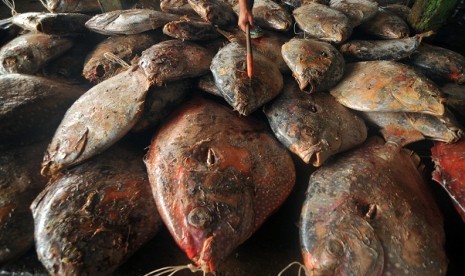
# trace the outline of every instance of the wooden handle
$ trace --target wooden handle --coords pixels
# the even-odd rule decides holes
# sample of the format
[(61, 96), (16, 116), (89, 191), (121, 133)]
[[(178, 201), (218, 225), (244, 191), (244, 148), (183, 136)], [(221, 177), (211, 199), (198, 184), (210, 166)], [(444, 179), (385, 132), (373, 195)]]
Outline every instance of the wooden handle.
[(250, 32), (250, 27), (248, 23), (246, 26), (246, 39), (247, 57), (246, 55), (247, 61), (247, 73), (249, 78), (252, 78), (253, 74), (253, 56), (251, 43)]

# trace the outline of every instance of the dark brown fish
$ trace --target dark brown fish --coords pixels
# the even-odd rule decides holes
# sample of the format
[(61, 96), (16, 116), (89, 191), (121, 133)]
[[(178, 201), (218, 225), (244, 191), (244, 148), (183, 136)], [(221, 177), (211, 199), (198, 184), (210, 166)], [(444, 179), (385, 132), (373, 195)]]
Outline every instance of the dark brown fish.
[(455, 82), (459, 84), (465, 84), (465, 57), (457, 52), (441, 47), (437, 46), (422, 44), (414, 54), (408, 59), (405, 61), (433, 80), (440, 82)]
[(296, 22), (300, 29), (304, 31), (307, 36), (329, 42), (338, 43), (342, 42), (348, 39), (352, 32), (352, 27), (348, 18), (341, 12), (324, 5), (315, 3), (309, 3), (298, 8), (293, 11), (293, 15)]
[(0, 150), (0, 256), (0, 265), (21, 255), (34, 245), (34, 221), (29, 207), (31, 203), (44, 187), (46, 183), (46, 179), (40, 176), (40, 164), (46, 145), (45, 141), (25, 146), (17, 147), (6, 150)]
[(294, 38), (282, 45), (282, 55), (285, 61), (292, 72), (294, 77), (297, 81), (301, 90), (313, 91), (323, 91), (331, 88), (339, 82), (344, 74), (345, 62), (341, 53), (333, 46), (329, 43), (312, 39), (304, 39)]
[(222, 0), (188, 0), (189, 3), (194, 10), (201, 18), (215, 26), (228, 29), (233, 26), (237, 25), (237, 16), (232, 7), (232, 6)]
[(392, 143), (385, 143), (378, 140), (367, 143), (362, 147), (347, 153), (321, 167), (311, 175), (305, 201), (302, 210), (300, 225), (300, 236), (304, 262), (309, 275), (445, 275), (447, 270), (447, 260), (444, 248), (445, 237), (442, 216), (422, 174), (418, 156)]
[(116, 146), (99, 156), (66, 172), (59, 177), (51, 181), (38, 197), (32, 203), (31, 208), (34, 218), (36, 249), (38, 258), (51, 275), (109, 275), (138, 249), (155, 235), (161, 224), (161, 220), (156, 208), (151, 192), (146, 170), (143, 161), (143, 151), (128, 147)]
[(329, 157), (343, 151), (350, 149), (363, 143), (367, 136), (367, 129), (363, 120), (357, 116), (348, 109), (340, 104), (330, 95), (326, 93), (314, 93), (310, 95), (301, 92), (297, 84), (293, 79), (288, 79), (282, 93), (270, 104), (263, 109), (268, 119), (270, 125), (278, 140), (292, 152), (299, 156), (306, 163), (318, 167), (322, 165)]
[(129, 69), (96, 85), (85, 93), (69, 108), (57, 129), (54, 136), (47, 149), (42, 165), (42, 174), (53, 176), (63, 169), (82, 162), (104, 151), (119, 140), (134, 126), (141, 116), (146, 95), (149, 89), (150, 85), (143, 71), (136, 66)]
[(203, 40), (212, 40), (221, 36), (221, 35), (212, 24), (207, 22), (195, 21), (186, 18), (179, 20), (170, 22), (164, 25), (163, 29), (163, 33), (173, 38), (184, 40), (190, 40), (194, 41)]
[(395, 14), (388, 11), (380, 8), (374, 17), (367, 21), (361, 24), (360, 27), (365, 33), (384, 39), (396, 39), (408, 37), (410, 34), (410, 30), (408, 24), (400, 17)]
[(8, 17), (10, 18), (1, 19), (0, 22), (0, 47), (1, 47), (6, 43), (18, 36), (18, 35), (22, 29), (18, 26), (12, 23), (12, 17)]
[(194, 10), (187, 0), (160, 0), (160, 8), (162, 12), (169, 13), (183, 15), (187, 15), (191, 16), (192, 15), (198, 15)]
[(295, 180), (295, 171), (293, 162), (288, 152), (275, 139), (264, 124), (249, 117), (241, 117), (229, 108), (210, 101), (197, 99), (180, 108), (172, 118), (162, 126), (152, 141), (145, 161), (157, 206), (165, 224), (178, 244), (203, 272), (214, 272), (233, 250), (250, 237), (283, 202), (292, 190)]
[(339, 102), (349, 108), (362, 111), (415, 112), (425, 113), (439, 116), (445, 113), (444, 98), (439, 88), (429, 80), (415, 72), (412, 68), (404, 64), (392, 61), (368, 61), (366, 62), (358, 62), (347, 64), (345, 71), (347, 72), (342, 79), (330, 92)]
[(66, 83), (62, 81), (56, 81), (36, 76), (17, 74), (0, 75), (0, 144), (13, 144), (33, 140), (44, 136), (49, 137), (57, 127), (66, 111), (73, 103), (77, 99), (86, 91), (85, 87)]
[[(285, 8), (277, 3), (271, 0), (255, 0), (252, 11), (253, 15), (254, 23), (255, 24), (265, 29), (277, 31), (288, 31), (291, 27), (293, 23), (293, 19), (290, 12)], [(234, 6), (234, 11), (239, 15), (239, 4)]]
[(214, 78), (212, 74), (206, 74), (208, 75), (204, 75), (198, 79), (197, 83), (197, 87), (201, 90), (203, 91), (219, 97), (223, 97), (220, 90), (219, 89), (216, 85)]
[(130, 35), (112, 36), (98, 44), (87, 57), (81, 74), (90, 82), (96, 84), (104, 80), (109, 78), (118, 73), (122, 70), (122, 66), (109, 58), (107, 52), (113, 55), (127, 63), (130, 63), (133, 58), (141, 54), (142, 51), (161, 41), (161, 36), (157, 36), (146, 32), (146, 33)]
[(23, 13), (13, 16), (13, 23), (29, 31), (42, 33), (50, 35), (69, 35), (89, 32), (85, 25), (86, 21), (90, 19), (92, 16), (78, 13), (56, 13), (34, 12), (26, 12), (28, 13)]
[(315, 3), (327, 5), (329, 4), (329, 0), (281, 0), (281, 2), (293, 8), (297, 8), (303, 5), (305, 5), (309, 3)]
[(211, 68), (215, 81), (216, 85), (220, 90), (225, 100), (237, 111), (242, 115), (247, 116), (275, 97), (281, 92), (283, 85), (283, 78), (276, 64), (271, 61), (265, 56), (257, 52), (253, 54), (254, 72), (254, 76), (250, 79), (247, 74), (246, 61), (246, 48), (236, 42), (232, 42), (224, 47), (216, 54), (211, 63)]
[(463, 139), (456, 143), (435, 142), (431, 150), (431, 157), (436, 169), (433, 172), (433, 179), (441, 185), (447, 192), (451, 198), (454, 205), (457, 211), (460, 215), (463, 221), (465, 222), (465, 140)]
[(12, 40), (3, 46), (0, 50), (0, 74), (16, 73), (31, 74), (35, 73), (51, 60), (61, 55), (73, 46), (73, 41), (69, 38), (54, 36), (43, 34), (35, 34), (29, 33), (20, 36)]
[(144, 109), (143, 114), (131, 131), (138, 132), (157, 126), (174, 110), (187, 98), (193, 82), (189, 79), (167, 83), (162, 86), (152, 86), (149, 91), (145, 100)]
[(357, 26), (375, 16), (378, 11), (378, 3), (374, 1), (370, 0), (330, 0), (329, 7), (342, 12), (347, 16), (353, 27)]
[(167, 82), (188, 78), (200, 76), (209, 72), (209, 69), (213, 56), (207, 49), (196, 44), (195, 43), (173, 39), (161, 42), (143, 51), (139, 63), (140, 66), (151, 83), (153, 83), (159, 86)]
[[(445, 85), (441, 86), (441, 91), (443, 91), (447, 97), (446, 101), (446, 105), (448, 106), (465, 119), (465, 85), (459, 85), (455, 83), (446, 83)], [(462, 122), (465, 122), (463, 119)]]
[(41, 2), (47, 10), (53, 13), (79, 12), (86, 13), (99, 12), (101, 11), (99, 1), (91, 0), (45, 0)]
[(401, 18), (406, 22), (408, 22), (408, 17), (409, 17), (411, 12), (411, 8), (408, 6), (404, 4), (391, 4), (383, 7), (381, 8), (395, 14)]
[(146, 31), (155, 30), (161, 27), (165, 24), (171, 21), (178, 20), (180, 15), (171, 14), (149, 9), (131, 9), (127, 10), (117, 10), (95, 15), (84, 24), (89, 29), (95, 32), (106, 35), (127, 35), (141, 33)]

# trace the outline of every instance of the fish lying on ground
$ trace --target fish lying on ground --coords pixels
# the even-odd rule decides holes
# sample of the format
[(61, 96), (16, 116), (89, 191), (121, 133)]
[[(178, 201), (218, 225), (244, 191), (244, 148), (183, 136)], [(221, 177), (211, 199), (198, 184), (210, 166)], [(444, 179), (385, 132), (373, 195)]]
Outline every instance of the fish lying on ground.
[(101, 11), (99, 1), (91, 0), (45, 0), (41, 2), (45, 8), (51, 12), (54, 13), (79, 12), (86, 13), (99, 12)]
[(164, 34), (176, 39), (197, 41), (198, 40), (212, 40), (216, 38), (220, 37), (220, 33), (216, 29), (211, 23), (191, 20), (186, 18), (176, 21), (172, 21), (164, 25), (163, 30)]
[(1, 47), (6, 43), (18, 36), (18, 35), (22, 29), (18, 26), (12, 23), (12, 17), (8, 17), (10, 18), (1, 19), (0, 22), (0, 47)]
[(177, 110), (170, 120), (165, 123), (153, 138), (145, 161), (157, 207), (168, 229), (178, 244), (203, 272), (214, 272), (233, 250), (251, 236), (284, 201), (292, 190), (295, 180), (295, 170), (293, 162), (287, 150), (279, 144), (263, 123), (250, 117), (242, 117), (227, 107), (211, 101), (202, 99), (194, 99)]
[(417, 73), (410, 67), (404, 64), (392, 61), (368, 61), (366, 62), (355, 62), (346, 65), (346, 74), (342, 79), (330, 92), (339, 102), (349, 108), (362, 111), (413, 112), (420, 112), (438, 116), (443, 115), (445, 110), (443, 94), (437, 86), (428, 79)]
[(191, 16), (194, 15), (198, 15), (194, 10), (187, 0), (160, 0), (160, 8), (162, 12), (169, 13), (183, 15), (187, 15)]
[(444, 248), (445, 238), (442, 216), (431, 192), (422, 174), (418, 156), (394, 143), (372, 140), (361, 147), (346, 153), (321, 167), (311, 175), (300, 221), (300, 236), (304, 262), (309, 275), (446, 275), (447, 267), (447, 260)]
[(37, 197), (31, 205), (31, 209), (34, 217), (34, 232), (37, 256), (51, 275), (109, 275), (138, 249), (155, 235), (161, 225), (161, 220), (155, 206), (143, 160), (143, 151), (132, 148), (128, 145), (115, 145), (103, 154), (96, 157), (67, 171), (62, 175), (52, 180), (47, 186)]
[(370, 0), (330, 0), (329, 7), (330, 7), (343, 13), (347, 16), (352, 26), (355, 27), (370, 19), (375, 16), (378, 11), (378, 3), (374, 1)]
[(376, 14), (369, 20), (360, 25), (360, 27), (365, 33), (384, 39), (396, 39), (408, 37), (410, 33), (410, 29), (407, 23), (401, 18), (395, 14), (388, 11), (380, 8)]
[(13, 16), (13, 23), (29, 31), (42, 33), (50, 35), (69, 35), (89, 32), (85, 26), (85, 22), (89, 20), (92, 16), (78, 13), (56, 13), (34, 12), (26, 12), (28, 13), (23, 13)]
[[(292, 27), (293, 19), (289, 11), (275, 2), (271, 0), (255, 0), (252, 11), (255, 24), (266, 29), (278, 31), (287, 31)], [(239, 4), (234, 6), (234, 11), (239, 15)]]
[(409, 17), (411, 12), (411, 8), (403, 4), (392, 4), (384, 6), (381, 8), (395, 14), (401, 18), (406, 22), (408, 22), (408, 17)]
[(57, 129), (54, 136), (47, 149), (42, 164), (42, 174), (52, 176), (57, 174), (60, 170), (79, 163), (104, 151), (125, 135), (135, 124), (141, 116), (146, 95), (149, 89), (150, 84), (142, 70), (137, 66), (132, 66), (131, 68), (96, 85), (86, 92), (69, 108)]
[(215, 26), (222, 28), (228, 29), (232, 26), (235, 26), (237, 23), (237, 16), (234, 11), (231, 5), (222, 0), (187, 0), (193, 9), (201, 18)]
[(359, 145), (364, 142), (367, 136), (367, 130), (364, 121), (339, 103), (330, 95), (326, 93), (314, 93), (310, 95), (301, 92), (296, 82), (292, 79), (288, 79), (282, 93), (272, 103), (265, 106), (264, 111), (268, 119), (270, 125), (278, 140), (292, 152), (296, 154), (306, 163), (318, 167), (320, 166), (331, 156)]
[(0, 50), (0, 74), (17, 73), (30, 74), (34, 74), (51, 60), (61, 55), (73, 46), (73, 41), (69, 38), (39, 34), (27, 33), (16, 38), (4, 45)]
[(224, 47), (216, 54), (211, 63), (211, 68), (215, 81), (216, 85), (220, 90), (224, 99), (237, 111), (242, 115), (246, 116), (249, 115), (263, 105), (271, 100), (279, 94), (283, 86), (283, 78), (276, 64), (271, 61), (263, 55), (257, 52), (253, 56), (254, 70), (252, 78), (248, 78), (246, 64), (246, 48), (236, 42), (232, 42)]

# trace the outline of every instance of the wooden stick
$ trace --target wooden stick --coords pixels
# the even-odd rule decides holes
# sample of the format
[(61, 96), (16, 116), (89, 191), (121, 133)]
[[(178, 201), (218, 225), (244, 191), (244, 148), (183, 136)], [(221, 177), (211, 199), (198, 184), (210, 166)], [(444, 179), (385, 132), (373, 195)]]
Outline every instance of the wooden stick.
[(246, 26), (246, 39), (247, 57), (247, 72), (249, 79), (251, 79), (253, 75), (253, 54), (252, 50), (250, 32), (250, 27), (248, 23)]

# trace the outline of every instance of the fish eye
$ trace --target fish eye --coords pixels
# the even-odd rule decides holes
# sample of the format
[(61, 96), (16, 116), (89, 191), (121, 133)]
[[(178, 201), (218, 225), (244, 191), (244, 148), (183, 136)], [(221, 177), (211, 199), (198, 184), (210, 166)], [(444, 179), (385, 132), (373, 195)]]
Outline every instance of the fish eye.
[(326, 251), (333, 256), (338, 257), (342, 256), (344, 252), (344, 245), (342, 241), (338, 239), (329, 239), (326, 244)]
[(194, 227), (197, 228), (205, 228), (209, 226), (212, 221), (212, 218), (209, 211), (206, 207), (199, 207), (192, 209), (189, 213), (187, 219), (189, 224)]

